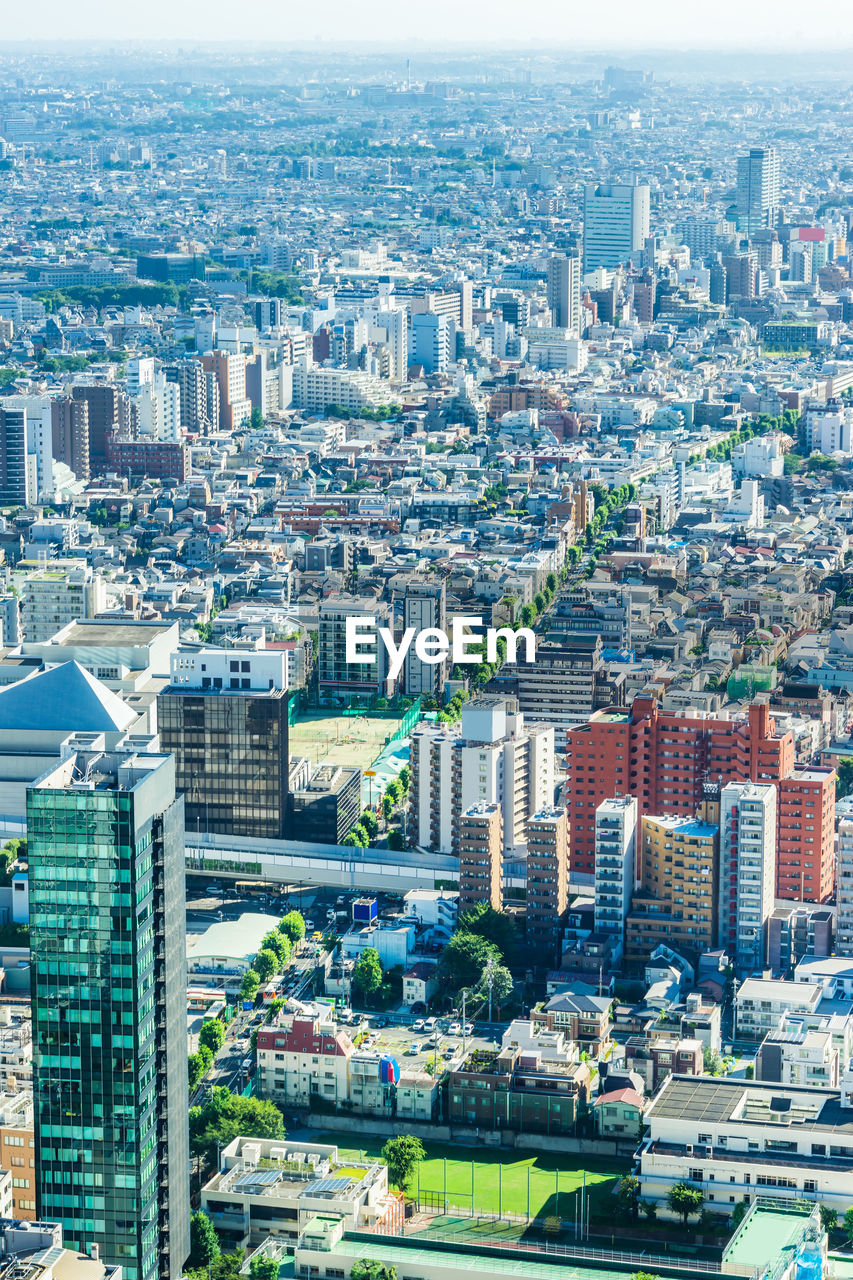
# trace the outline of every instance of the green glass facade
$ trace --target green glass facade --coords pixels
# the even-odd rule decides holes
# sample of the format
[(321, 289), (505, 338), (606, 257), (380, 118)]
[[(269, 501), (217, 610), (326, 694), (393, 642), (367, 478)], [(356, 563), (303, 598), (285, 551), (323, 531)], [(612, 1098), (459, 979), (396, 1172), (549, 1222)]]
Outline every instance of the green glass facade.
[[(104, 1260), (122, 1266), (126, 1280), (152, 1280), (181, 1274), (185, 1228), (173, 1215), (189, 1216), (187, 1177), (185, 999), (184, 955), (175, 973), (175, 956), (184, 949), (184, 925), (166, 888), (183, 904), (182, 804), (174, 801), (174, 767), (168, 756), (147, 757), (155, 768), (109, 772), (110, 755), (53, 771), (28, 791), (30, 923), (38, 1212), (43, 1220), (62, 1222), (67, 1245), (85, 1250), (97, 1242)], [(174, 911), (179, 940), (167, 939), (167, 914)]]

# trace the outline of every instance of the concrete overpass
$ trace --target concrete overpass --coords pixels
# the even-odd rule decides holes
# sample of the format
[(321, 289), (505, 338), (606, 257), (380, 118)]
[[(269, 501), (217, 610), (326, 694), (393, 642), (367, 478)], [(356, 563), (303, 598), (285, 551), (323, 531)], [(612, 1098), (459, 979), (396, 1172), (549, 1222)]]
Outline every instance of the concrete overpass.
[(378, 891), (402, 893), (412, 889), (430, 889), (458, 886), (459, 860), (450, 856), (407, 850), (367, 849), (293, 841), (259, 840), (187, 831), (186, 836), (186, 870), (188, 875), (204, 875), (279, 884), (308, 884), (331, 887), (343, 891)]

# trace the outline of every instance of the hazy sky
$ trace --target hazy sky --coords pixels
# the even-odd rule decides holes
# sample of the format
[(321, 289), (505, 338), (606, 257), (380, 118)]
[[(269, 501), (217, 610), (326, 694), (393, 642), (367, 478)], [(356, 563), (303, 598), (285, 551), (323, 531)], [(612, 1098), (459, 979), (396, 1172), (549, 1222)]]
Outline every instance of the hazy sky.
[(814, 12), (797, 0), (719, 0), (711, 5), (689, 0), (605, 0), (599, 3), (565, 0), (433, 0), (426, 4), (403, 0), (324, 0), (318, 4), (299, 0), (189, 0), (39, 0), (35, 3), (5, 2), (0, 25), (0, 43), (17, 40), (92, 39), (265, 42), (367, 41), (385, 44), (415, 41), (432, 48), (447, 42), (578, 48), (759, 48), (768, 49), (829, 46), (840, 38), (849, 46), (840, 24), (814, 22)]

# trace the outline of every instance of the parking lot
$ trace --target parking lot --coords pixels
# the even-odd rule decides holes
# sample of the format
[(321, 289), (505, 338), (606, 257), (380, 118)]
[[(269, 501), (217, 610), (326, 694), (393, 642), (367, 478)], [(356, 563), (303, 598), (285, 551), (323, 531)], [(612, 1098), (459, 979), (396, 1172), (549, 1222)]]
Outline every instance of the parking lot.
[(474, 1049), (494, 1048), (498, 1043), (492, 1035), (473, 1033), (466, 1036), (459, 1032), (448, 1033), (448, 1019), (441, 1019), (435, 1032), (415, 1031), (413, 1026), (394, 1024), (384, 1026), (376, 1025), (385, 1021), (384, 1016), (365, 1014), (363, 1023), (343, 1028), (355, 1039), (364, 1034), (360, 1047), (369, 1048), (397, 1059), (402, 1069), (426, 1070), (429, 1063), (434, 1068), (439, 1063), (461, 1061)]

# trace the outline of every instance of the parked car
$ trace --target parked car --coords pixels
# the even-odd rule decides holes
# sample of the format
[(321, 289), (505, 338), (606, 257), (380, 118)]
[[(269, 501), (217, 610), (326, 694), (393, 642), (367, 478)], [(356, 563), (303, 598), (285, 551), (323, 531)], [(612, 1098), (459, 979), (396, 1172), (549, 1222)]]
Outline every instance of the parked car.
[(437, 1025), (437, 1020), (435, 1017), (431, 1017), (426, 1020), (424, 1025), (424, 1029), (428, 1032), (433, 1032)]
[(470, 1022), (466, 1022), (462, 1028), (462, 1034), (466, 1036), (470, 1036), (474, 1034), (474, 1024)]
[(424, 1032), (426, 1028), (424, 1019), (419, 1018), (413, 1023), (412, 1028), (413, 1032), (418, 1033)]
[(461, 1025), (458, 1021), (454, 1021), (449, 1024), (448, 1031), (448, 1035), (460, 1035), (462, 1031)]
[(409, 1055), (414, 1056), (418, 1055), (420, 1052), (420, 1045), (416, 1042), (412, 1042), (407, 1052)]

